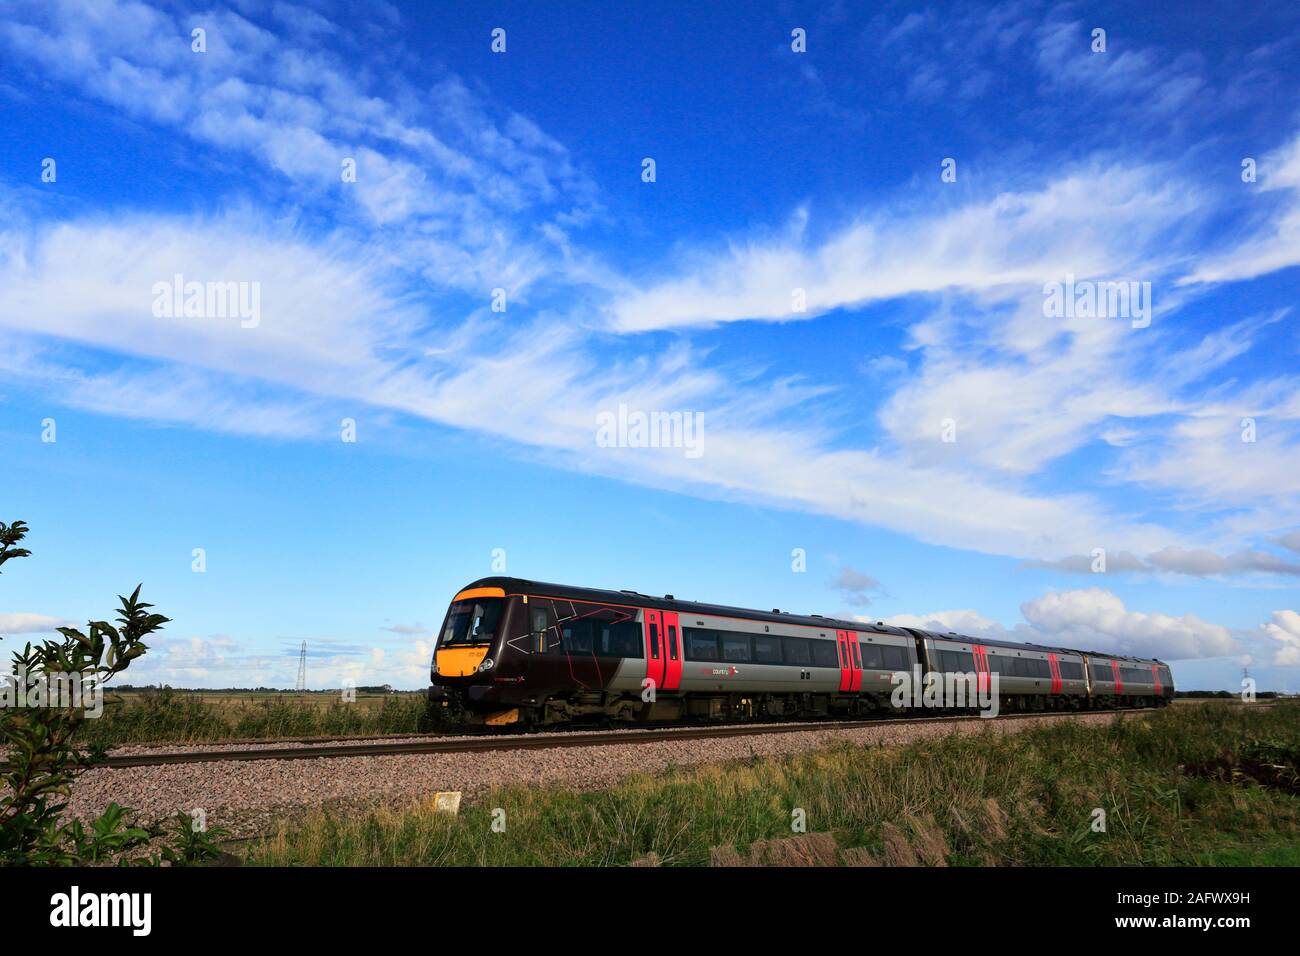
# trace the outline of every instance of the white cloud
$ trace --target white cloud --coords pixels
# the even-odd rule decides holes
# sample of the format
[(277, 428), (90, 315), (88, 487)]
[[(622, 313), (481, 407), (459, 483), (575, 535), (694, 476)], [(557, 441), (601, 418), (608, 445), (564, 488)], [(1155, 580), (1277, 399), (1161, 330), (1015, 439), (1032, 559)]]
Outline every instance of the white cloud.
[[(236, 14), (213, 14), (208, 57), (196, 63), (175, 18), (138, 4), (103, 5), (84, 17), (74, 5), (24, 4), (0, 34), (16, 61), (139, 118), (244, 159), (265, 190), (284, 176), (291, 196), (331, 209), (345, 225), (324, 236), (277, 216), (280, 206), (199, 217), (123, 214), (113, 221), (75, 220), (36, 229), (15, 215), (0, 237), (0, 324), (12, 330), (0, 366), (82, 408), (254, 434), (317, 434), (335, 400), (417, 416), (537, 449), (557, 464), (651, 485), (828, 514), (979, 552), (1052, 560), (1097, 546), (1140, 554), (1200, 545), (1137, 514), (1118, 514), (1096, 494), (1036, 481), (1045, 466), (1096, 439), (1126, 455), (1108, 474), (1203, 495), (1202, 507), (1240, 506), (1234, 521), (1295, 525), (1293, 449), (1300, 443), (1300, 404), (1281, 393), (1259, 396), (1282, 426), (1244, 468), (1213, 446), (1240, 394), (1194, 403), (1161, 390), (1131, 347), (1139, 333), (1121, 322), (1044, 320), (1040, 283), (1065, 276), (1172, 276), (1187, 257), (1171, 239), (1214, 198), (1163, 169), (1086, 156), (1049, 181), (994, 194), (965, 192), (940, 214), (882, 202), (827, 239), (811, 240), (804, 209), (778, 238), (738, 240), (727, 254), (687, 253), (669, 279), (635, 287), (575, 244), (566, 227), (594, 213), (593, 190), (560, 144), (524, 117), (492, 108), (453, 76), (420, 98), (399, 81), (364, 84), (313, 42), (299, 48)], [(625, 332), (749, 319), (786, 320), (793, 286), (809, 291), (810, 318), (831, 309), (920, 294), (940, 303), (933, 314), (910, 327), (907, 348), (917, 356), (900, 386), (877, 379), (882, 441), (849, 443), (820, 422), (811, 401), (846, 384), (782, 379), (645, 336), (625, 335), (611, 348), (602, 316)], [(259, 281), (265, 314), (256, 330), (211, 320), (157, 320), (149, 312), (151, 285), (178, 272), (200, 279)], [(700, 411), (708, 424), (703, 458), (594, 446), (594, 416), (623, 402), (637, 408)], [(498, 284), (526, 298), (541, 279), (561, 288), (556, 311), (511, 313), (510, 322), (439, 298), (449, 289), (483, 292)], [(1224, 360), (1221, 341), (1191, 348), (1178, 374), (1187, 382)], [(1164, 459), (1151, 452), (1149, 418), (1178, 415)], [(356, 155), (363, 175), (350, 193), (337, 181), (339, 155)], [(938, 442), (939, 420), (950, 415), (959, 423), (955, 445)], [(590, 284), (612, 296), (607, 314), (581, 294)], [(998, 21), (1023, 25), (1026, 17), (1005, 9)]]
[[(613, 325), (623, 332), (694, 326), (740, 320), (803, 321), (833, 309), (903, 296), (947, 290), (994, 291), (1006, 286), (1037, 286), (1072, 274), (1080, 277), (1137, 274), (1149, 277), (1156, 271), (1157, 241), (1173, 221), (1196, 210), (1197, 191), (1184, 183), (1174, 184), (1163, 170), (1099, 165), (1065, 173), (1044, 187), (967, 202), (951, 212), (923, 216), (907, 209), (881, 209), (810, 249), (787, 238), (737, 243), (725, 252), (697, 251), (688, 255), (679, 275), (624, 294), (613, 306)], [(807, 312), (792, 312), (793, 289), (806, 290)]]
[[(885, 619), (885, 623), (901, 627), (909, 627), (937, 631), (941, 633), (955, 632), (959, 634), (990, 639), (1008, 639), (1007, 630), (1000, 624), (971, 609), (938, 611), (920, 615), (910, 614), (899, 614)], [(868, 621), (867, 617), (858, 619)]]
[[(150, 650), (119, 678), (119, 682), (138, 685), (159, 684), (189, 688), (264, 687), (290, 688), (295, 687), (298, 661), (296, 641), (290, 652), (274, 654), (255, 651), (243, 641), (222, 634), (205, 638), (196, 636), (178, 637), (164, 635), (150, 644)], [(342, 687), (347, 680), (358, 686), (390, 685), (400, 689), (417, 689), (428, 685), (432, 639), (402, 641), (398, 647), (371, 646), (341, 647), (334, 641), (309, 639), (308, 686), (315, 689)]]
[(1257, 159), (1257, 182), (1252, 184), (1240, 183), (1241, 202), (1255, 205), (1258, 219), (1230, 250), (1203, 260), (1192, 273), (1181, 280), (1184, 284), (1234, 281), (1247, 279), (1300, 264), (1300, 134), (1289, 142)]
[(1279, 610), (1272, 613), (1272, 621), (1260, 626), (1266, 635), (1279, 643), (1274, 661), (1274, 666), (1300, 666), (1300, 614), (1293, 610)]
[(1097, 23), (1055, 21), (1045, 25), (1037, 35), (1037, 62), (1041, 73), (1049, 82), (1070, 90), (1090, 92), (1100, 96), (1133, 102), (1141, 109), (1137, 116), (1166, 117), (1207, 98), (1201, 57), (1188, 52), (1174, 57), (1154, 48), (1139, 48), (1128, 45), (1115, 31), (1108, 35), (1106, 52), (1093, 53), (1091, 32)]
[(1105, 567), (1097, 570), (1098, 559), (1090, 555), (1072, 555), (1053, 561), (1029, 561), (1026, 566), (1076, 573), (1147, 573), (1166, 572), (1197, 577), (1257, 574), (1300, 576), (1300, 565), (1268, 552), (1253, 550), (1238, 551), (1225, 556), (1207, 549), (1167, 546), (1142, 558), (1125, 551), (1105, 554)]
[(1146, 613), (1127, 610), (1121, 598), (1099, 587), (1080, 590), (1053, 592), (1020, 605), (1028, 626), (1023, 633), (1033, 633), (1033, 640), (1087, 650), (1108, 651), (1125, 655), (1158, 657), (1165, 660), (1224, 656), (1231, 652), (1234, 644), (1230, 631), (1224, 627), (1206, 622), (1191, 613), (1178, 617), (1157, 613)]
[[(247, 177), (260, 177), (264, 192), (286, 183), (294, 196), (328, 208), (356, 228), (385, 230), (390, 240), (416, 246), (430, 280), (482, 290), (501, 285), (516, 291), (544, 271), (563, 272), (565, 260), (553, 257), (548, 244), (516, 226), (516, 215), (527, 208), (568, 222), (600, 212), (593, 185), (573, 164), (566, 149), (526, 118), (507, 111), (493, 111), (454, 75), (446, 75), (430, 89), (413, 89), (385, 62), (345, 65), (322, 40), (329, 32), (284, 39), (230, 10), (213, 10), (198, 17), (207, 32), (207, 53), (190, 51), (189, 32), (195, 17), (173, 15), (143, 3), (106, 0), (90, 11), (74, 3), (18, 3), (0, 27), (0, 44), (16, 69), (27, 68), (44, 79), (54, 78), (137, 119), (173, 129), (222, 155), (252, 158)], [(342, 160), (356, 159), (356, 182), (342, 183)], [(389, 35), (382, 46), (389, 58), (400, 55), (400, 41)]]
[(1180, 617), (1127, 610), (1121, 598), (1099, 587), (1068, 591), (1053, 591), (1020, 605), (1024, 621), (1009, 629), (973, 610), (951, 610), (918, 615), (903, 614), (889, 618), (886, 623), (994, 639), (1072, 648), (1081, 650), (1171, 660), (1220, 657), (1232, 652), (1235, 645), (1230, 630), (1188, 614)]
[(58, 627), (76, 627), (77, 625), (71, 620), (28, 612), (11, 612), (9, 613), (0, 613), (0, 635), (53, 633)]

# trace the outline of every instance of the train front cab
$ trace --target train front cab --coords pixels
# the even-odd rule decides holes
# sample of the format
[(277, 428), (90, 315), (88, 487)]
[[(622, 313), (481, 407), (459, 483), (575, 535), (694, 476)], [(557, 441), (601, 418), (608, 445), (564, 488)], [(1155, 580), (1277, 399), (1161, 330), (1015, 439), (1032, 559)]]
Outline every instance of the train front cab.
[(526, 626), (518, 597), (507, 596), (504, 587), (472, 586), (458, 593), (451, 602), (436, 641), (431, 668), (431, 685), (427, 694), (431, 704), (462, 708), (477, 718), (485, 718), (487, 723), (510, 722), (499, 718), (511, 708), (510, 689), (521, 682), (504, 663), (508, 635)]

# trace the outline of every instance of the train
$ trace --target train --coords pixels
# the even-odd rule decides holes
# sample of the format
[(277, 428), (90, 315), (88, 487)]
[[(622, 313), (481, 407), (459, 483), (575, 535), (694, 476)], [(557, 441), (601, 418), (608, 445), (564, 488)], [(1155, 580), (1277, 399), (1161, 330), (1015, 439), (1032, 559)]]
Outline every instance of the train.
[[(975, 700), (994, 704), (998, 711), (1082, 710), (1168, 705), (1175, 692), (1170, 668), (1161, 660), (979, 638), (948, 632), (792, 613), (773, 608), (770, 612), (646, 595), (632, 590), (611, 591), (496, 576), (476, 580), (454, 595), (434, 646), (428, 699), (433, 706), (453, 709), (471, 722), (492, 726), (549, 726), (591, 719), (633, 724), (693, 720), (847, 718), (906, 713), (930, 706), (973, 711)], [(897, 692), (914, 674), (919, 685), (931, 674), (939, 686), (969, 683), (970, 695), (924, 700), (919, 692)]]

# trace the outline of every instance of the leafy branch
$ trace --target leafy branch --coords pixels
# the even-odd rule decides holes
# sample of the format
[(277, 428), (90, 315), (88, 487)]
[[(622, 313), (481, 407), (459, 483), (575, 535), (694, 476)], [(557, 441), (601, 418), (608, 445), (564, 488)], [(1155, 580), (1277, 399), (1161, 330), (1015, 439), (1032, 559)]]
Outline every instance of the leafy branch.
[[(146, 637), (160, 630), (169, 619), (149, 610), (154, 606), (140, 600), (140, 585), (127, 597), (119, 596), (120, 605), (116, 622), (89, 621), (84, 629), (58, 627), (62, 640), (46, 640), (13, 653), (12, 675), (0, 676), (14, 705), (21, 701), (31, 683), (68, 689), (78, 683), (80, 694), (61, 693), (58, 699), (43, 699), (41, 706), (0, 706), (0, 741), (8, 752), (1, 779), (6, 786), (0, 797), (0, 865), (69, 865), (127, 859), (129, 854), (170, 833), (165, 821), (137, 823), (134, 812), (113, 803), (88, 826), (63, 818), (75, 778), (104, 760), (106, 755), (102, 745), (81, 751), (72, 743), (86, 716), (84, 694), (102, 695), (104, 685), (147, 651)], [(175, 832), (157, 855), (140, 855), (134, 862), (184, 864), (205, 861), (219, 855), (211, 840), (224, 831), (198, 832), (183, 811), (173, 818)], [(31, 554), (19, 545), (29, 529), (22, 521), (7, 525), (0, 521), (0, 564)]]

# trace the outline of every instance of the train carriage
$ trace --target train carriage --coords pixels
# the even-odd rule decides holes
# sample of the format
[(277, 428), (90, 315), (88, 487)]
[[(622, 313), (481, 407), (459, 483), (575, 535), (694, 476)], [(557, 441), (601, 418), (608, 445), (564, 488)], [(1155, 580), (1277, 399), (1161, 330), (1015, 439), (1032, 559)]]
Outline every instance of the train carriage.
[[(591, 717), (647, 722), (690, 718), (725, 719), (857, 716), (907, 709), (892, 696), (898, 681), (931, 672), (973, 674), (977, 688), (988, 692), (996, 672), (1000, 706), (1023, 710), (1167, 702), (1174, 688), (1162, 662), (1110, 658), (1115, 685), (1096, 685), (1085, 662), (1102, 658), (1067, 649), (979, 640), (959, 635), (782, 612), (767, 612), (645, 595), (494, 577), (473, 582), (454, 597), (435, 646), (429, 694), (431, 701), (459, 707), (488, 724), (553, 724)], [(1140, 684), (1135, 668), (1144, 669), (1151, 683)]]

